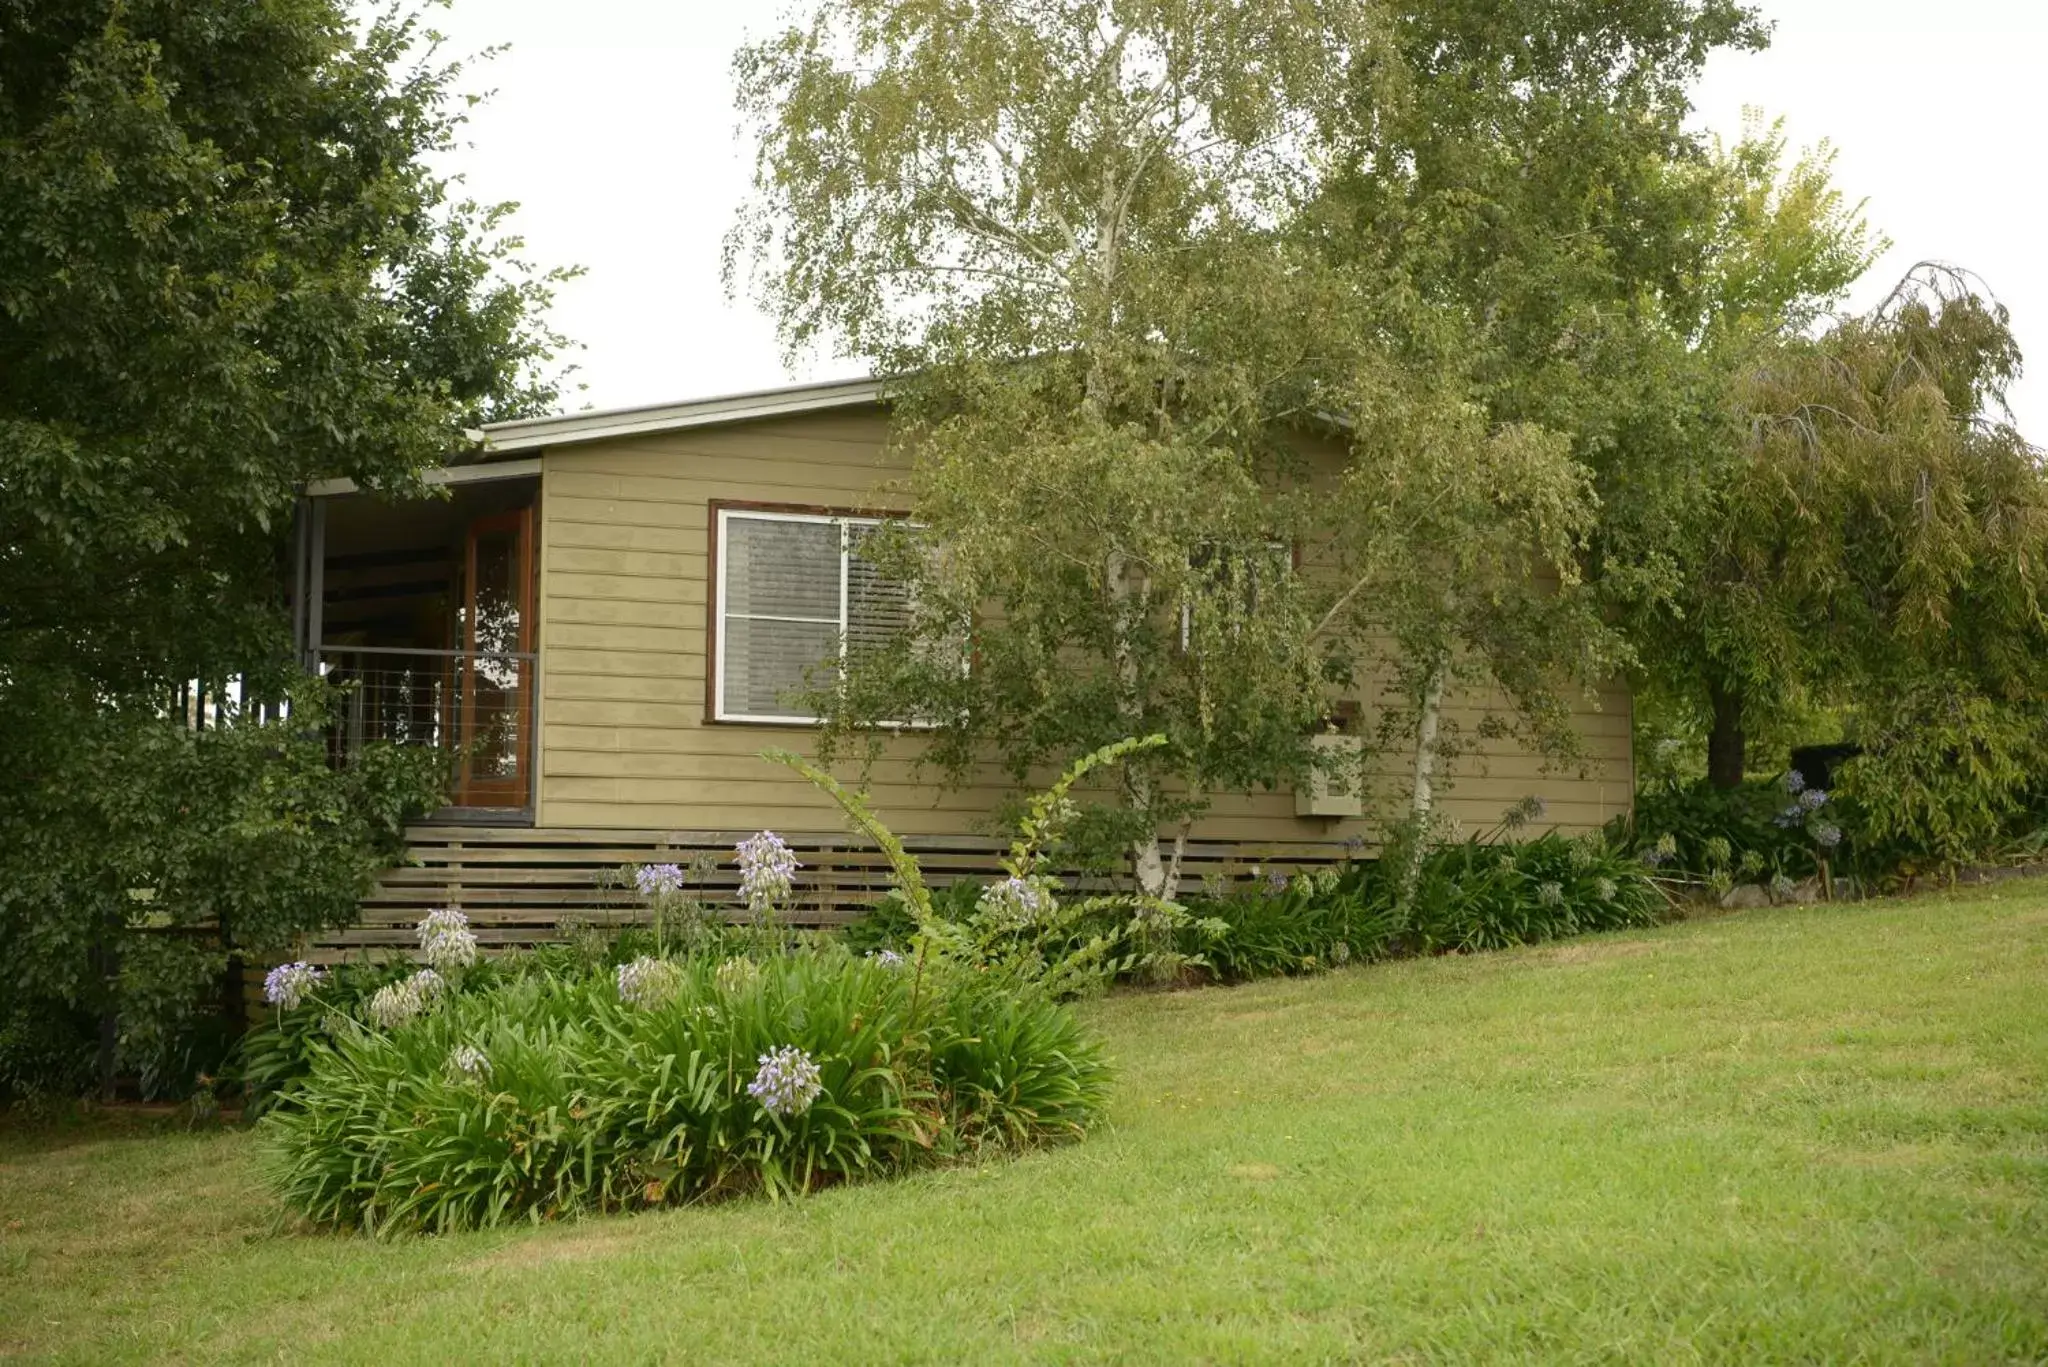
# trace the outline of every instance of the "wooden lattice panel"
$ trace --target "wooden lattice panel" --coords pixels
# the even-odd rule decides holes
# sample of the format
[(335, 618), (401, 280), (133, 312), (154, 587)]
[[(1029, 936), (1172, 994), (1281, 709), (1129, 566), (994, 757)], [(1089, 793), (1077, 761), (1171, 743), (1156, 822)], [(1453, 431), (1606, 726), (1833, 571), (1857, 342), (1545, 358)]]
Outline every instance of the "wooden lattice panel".
[[(408, 831), (409, 864), (387, 871), (363, 902), (359, 925), (319, 936), (310, 947), (311, 958), (329, 962), (369, 951), (376, 954), (411, 948), (415, 923), (429, 910), (447, 905), (462, 908), (485, 949), (533, 945), (555, 939), (564, 922), (619, 926), (646, 920), (645, 906), (630, 887), (618, 886), (621, 867), (662, 861), (686, 865), (703, 853), (717, 860), (715, 871), (692, 887), (731, 916), (741, 915), (733, 847), (752, 832), (615, 830), (421, 826)], [(891, 886), (887, 861), (878, 849), (841, 833), (784, 834), (802, 864), (788, 921), (803, 927), (833, 926), (859, 915)], [(1336, 861), (1347, 852), (1340, 842), (1304, 841), (1259, 848), (1219, 843), (1190, 844), (1183, 863), (1191, 887), (1206, 879), (1235, 882)], [(981, 836), (909, 838), (906, 842), (932, 885), (942, 886), (960, 877), (986, 878), (996, 871), (1003, 843)], [(1103, 887), (1108, 880), (1074, 880), (1082, 886)]]

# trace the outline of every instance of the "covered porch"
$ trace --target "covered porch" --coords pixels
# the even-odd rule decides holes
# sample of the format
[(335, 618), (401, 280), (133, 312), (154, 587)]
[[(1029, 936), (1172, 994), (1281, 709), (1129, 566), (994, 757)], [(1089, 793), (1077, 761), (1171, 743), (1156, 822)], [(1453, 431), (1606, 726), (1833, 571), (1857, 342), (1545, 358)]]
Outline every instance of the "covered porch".
[(304, 665), (342, 687), (342, 701), (328, 739), (334, 763), (346, 765), (367, 744), (380, 741), (435, 748), (449, 757), (448, 803), (432, 818), (440, 824), (529, 826), (533, 823), (536, 701), (536, 519), (540, 481), (537, 461), (454, 467), (436, 474), (442, 495), (397, 501), (334, 480), (308, 490), (297, 518), (294, 641)]

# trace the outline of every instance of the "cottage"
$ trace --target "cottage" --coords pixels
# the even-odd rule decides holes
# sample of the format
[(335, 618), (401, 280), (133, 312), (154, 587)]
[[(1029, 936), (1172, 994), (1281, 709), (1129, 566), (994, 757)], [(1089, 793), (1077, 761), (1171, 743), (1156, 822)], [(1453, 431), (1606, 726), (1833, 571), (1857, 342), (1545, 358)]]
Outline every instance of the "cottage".
[[(449, 806), (412, 834), (416, 867), (394, 870), (366, 907), (365, 924), (326, 947), (387, 942), (423, 908), (455, 900), (498, 941), (530, 939), (570, 917), (608, 915), (620, 900), (600, 875), (625, 863), (729, 848), (738, 836), (767, 826), (787, 835), (806, 859), (806, 911), (829, 920), (878, 885), (873, 857), (842, 831), (835, 809), (801, 779), (758, 758), (769, 745), (804, 749), (810, 720), (793, 712), (787, 693), (849, 633), (887, 629), (896, 601), (850, 548), (889, 504), (888, 408), (876, 382), (811, 385), (684, 403), (507, 422), (487, 428), (482, 445), (435, 474), (449, 498), (394, 503), (335, 480), (311, 488), (301, 524), (297, 634), (308, 662), (354, 686), (334, 741), (338, 754), (376, 738), (444, 747), (456, 755)], [(1486, 826), (1518, 798), (1543, 797), (1549, 825), (1588, 830), (1629, 809), (1633, 784), (1628, 691), (1618, 683), (1577, 717), (1593, 764), (1585, 770), (1546, 772), (1539, 757), (1500, 741), (1465, 759), (1445, 805), (1469, 826)], [(1249, 793), (1219, 802), (1197, 830), (1196, 873), (1325, 860), (1371, 830), (1328, 794)], [(939, 870), (986, 866), (988, 817), (1004, 790), (999, 782), (945, 792), (912, 774), (914, 735), (869, 774), (876, 806)]]

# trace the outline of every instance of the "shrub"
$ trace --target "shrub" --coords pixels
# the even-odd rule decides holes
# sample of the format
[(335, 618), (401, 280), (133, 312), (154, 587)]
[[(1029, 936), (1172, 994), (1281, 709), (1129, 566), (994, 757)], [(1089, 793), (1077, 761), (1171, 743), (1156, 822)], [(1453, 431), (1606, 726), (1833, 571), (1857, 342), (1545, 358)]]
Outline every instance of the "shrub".
[[(460, 995), (387, 1032), (337, 1017), (312, 1049), (310, 1073), (263, 1122), (278, 1186), (289, 1206), (312, 1221), (378, 1231), (454, 1229), (582, 1212), (639, 1208), (744, 1191), (802, 1193), (832, 1182), (881, 1175), (993, 1145), (1021, 1146), (1077, 1136), (1101, 1111), (1107, 1080), (1098, 1045), (1045, 993), (940, 964), (928, 973), (830, 950), (805, 950), (769, 960), (748, 974), (724, 974), (709, 957), (678, 964), (675, 994), (649, 1007), (622, 1001), (612, 976), (531, 975)], [(788, 1050), (775, 1065), (817, 1070), (778, 1090), (762, 1082), (768, 1059)]]
[(1846, 829), (1855, 823), (1830, 794), (1809, 787), (1795, 770), (1775, 779), (1750, 780), (1733, 789), (1717, 789), (1703, 780), (1681, 787), (1639, 794), (1632, 817), (1618, 818), (1609, 829), (1610, 838), (1660, 871), (1724, 890), (1735, 882), (1806, 878), (1818, 872), (1822, 859), (1838, 864), (1846, 855)]
[[(1433, 849), (1425, 859), (1409, 920), (1399, 932), (1410, 948), (1422, 952), (1487, 950), (1545, 941), (1577, 934), (1651, 924), (1666, 905), (1639, 862), (1611, 848), (1598, 836), (1567, 837), (1553, 833), (1522, 842), (1483, 843), (1477, 840)], [(1382, 889), (1379, 896), (1391, 900), (1391, 889)]]
[(1397, 870), (1383, 861), (1364, 861), (1193, 901), (1190, 909), (1201, 927), (1200, 951), (1220, 979), (1231, 981), (1316, 970), (1349, 961), (1367, 961), (1400, 954), (1484, 950), (1651, 923), (1666, 905), (1641, 863), (1596, 836), (1569, 838), (1553, 834), (1522, 842), (1479, 840), (1434, 848), (1424, 856), (1412, 904), (1405, 915), (1398, 910)]
[(89, 1015), (58, 1002), (23, 997), (0, 1004), (0, 1107), (33, 1106), (82, 1094), (90, 1086), (95, 1060), (95, 1023)]
[(1861, 719), (1864, 752), (1845, 765), (1840, 789), (1865, 838), (1860, 865), (1873, 875), (1954, 866), (1992, 856), (2007, 839), (2033, 826), (2035, 808), (2048, 786), (2048, 722), (2039, 703), (2013, 704), (1990, 699), (1953, 680), (1938, 679), (1866, 707)]
[(1197, 921), (1189, 936), (1189, 955), (1199, 954), (1218, 979), (1229, 982), (1314, 971), (1350, 961), (1387, 957), (1396, 944), (1402, 924), (1389, 898), (1381, 897), (1370, 876), (1374, 866), (1355, 865), (1273, 881), (1264, 887), (1229, 894), (1211, 893), (1192, 900), (1189, 909)]
[(355, 922), (365, 887), (402, 850), (405, 821), (439, 803), (444, 757), (407, 746), (371, 745), (334, 769), (322, 729), (332, 689), (309, 679), (292, 689), (290, 719), (261, 722), (246, 715), (195, 731), (163, 716), (159, 707), (52, 714), (0, 777), (0, 998), (38, 1001), (91, 1022), (111, 1012), (119, 1023), (117, 1070), (148, 1096), (187, 1096), (201, 1074), (217, 1072), (230, 1045), (230, 1021), (220, 1009), (221, 976), (231, 956), (279, 952), (304, 933)]

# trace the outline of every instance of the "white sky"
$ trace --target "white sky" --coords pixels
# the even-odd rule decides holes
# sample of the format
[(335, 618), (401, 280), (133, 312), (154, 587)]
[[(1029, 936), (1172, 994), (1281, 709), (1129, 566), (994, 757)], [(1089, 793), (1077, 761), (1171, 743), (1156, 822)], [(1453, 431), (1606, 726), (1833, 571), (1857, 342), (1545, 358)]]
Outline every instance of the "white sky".
[[(769, 322), (745, 299), (728, 301), (720, 279), (720, 243), (747, 184), (747, 150), (736, 141), (728, 60), (743, 37), (768, 29), (780, 6), (773, 0), (455, 0), (453, 12), (434, 16), (458, 53), (507, 42), (511, 49), (474, 74), (495, 96), (472, 116), (469, 145), (453, 161), (479, 199), (520, 201), (516, 223), (537, 262), (582, 264), (590, 273), (561, 291), (554, 322), (587, 347), (578, 359), (586, 389), (569, 407), (655, 403), (858, 373), (851, 364), (825, 356), (787, 370)], [(1896, 244), (1852, 304), (1872, 304), (1910, 264), (1932, 257), (1973, 269), (2011, 309), (2023, 347), (2048, 354), (2048, 262), (2039, 246), (2048, 217), (2042, 150), (2048, 143), (2048, 0), (1761, 0), (1778, 28), (1767, 53), (1717, 59), (1697, 95), (1701, 125), (1733, 138), (1747, 104), (1784, 118), (1794, 147), (1830, 140), (1838, 150), (1836, 181)], [(2022, 427), (2037, 444), (2048, 438), (2048, 359), (2013, 395)]]

